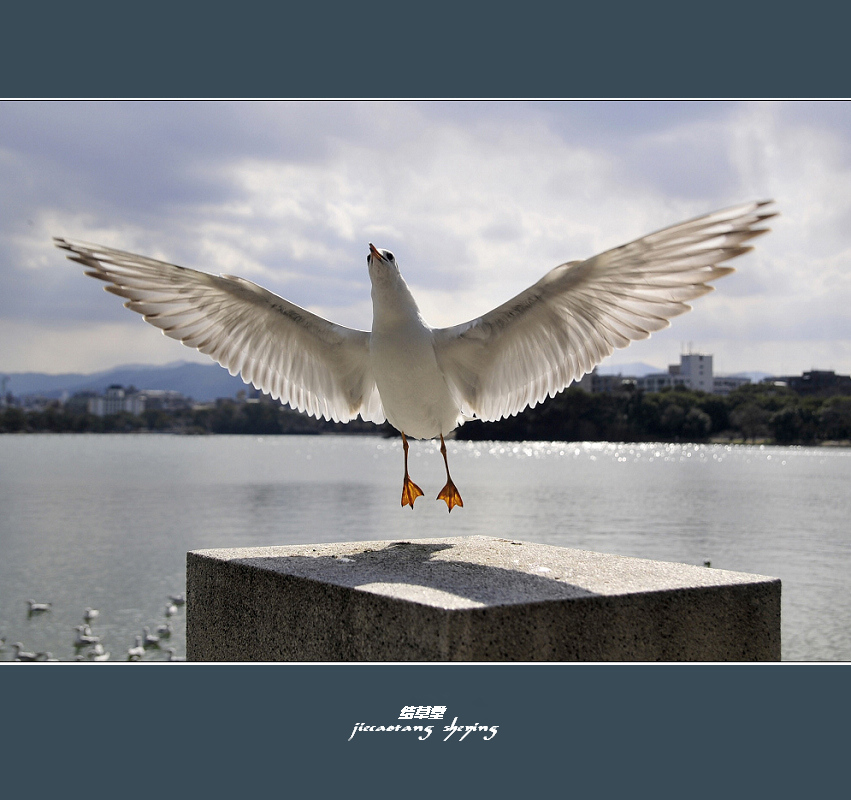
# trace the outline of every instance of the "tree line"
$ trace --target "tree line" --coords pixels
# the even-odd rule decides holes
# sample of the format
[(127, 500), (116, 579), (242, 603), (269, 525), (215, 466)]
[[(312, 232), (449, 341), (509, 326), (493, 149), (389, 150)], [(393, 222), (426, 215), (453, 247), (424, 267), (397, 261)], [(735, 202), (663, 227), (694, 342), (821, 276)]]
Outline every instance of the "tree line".
[[(456, 431), (455, 438), (473, 440), (640, 441), (689, 442), (734, 441), (785, 444), (810, 444), (851, 441), (851, 396), (803, 397), (785, 387), (765, 384), (745, 385), (725, 397), (677, 388), (654, 393), (635, 391), (590, 394), (573, 386), (522, 414), (496, 422), (470, 421)], [(54, 404), (36, 412), (10, 406), (0, 413), (0, 432), (161, 432), (269, 435), (338, 433), (395, 434), (388, 424), (379, 426), (358, 420), (347, 424), (319, 421), (275, 403), (221, 400), (212, 406), (169, 411), (150, 409), (139, 415), (124, 413), (100, 417)]]

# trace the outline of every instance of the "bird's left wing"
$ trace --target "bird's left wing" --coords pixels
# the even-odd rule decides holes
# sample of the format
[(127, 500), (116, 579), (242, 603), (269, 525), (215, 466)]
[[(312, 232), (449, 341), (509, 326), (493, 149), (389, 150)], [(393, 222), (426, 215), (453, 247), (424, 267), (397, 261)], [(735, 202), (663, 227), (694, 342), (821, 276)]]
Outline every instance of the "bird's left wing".
[(752, 249), (743, 243), (769, 230), (758, 225), (775, 214), (766, 208), (771, 201), (751, 203), (719, 211), (665, 229), (583, 261), (575, 261), (556, 267), (531, 287), (489, 313), (467, 323), (434, 331), (436, 358), (464, 415), (492, 421), (517, 413), (563, 390), (614, 351), (669, 325), (669, 319), (691, 309), (687, 302), (714, 289), (707, 283), (734, 271), (721, 263)]
[(105, 290), (126, 299), (125, 305), (165, 334), (203, 352), (234, 374), (280, 401), (316, 417), (345, 422), (357, 416), (378, 423), (386, 419), (369, 362), (369, 333), (334, 324), (242, 278), (224, 275), (217, 276), (111, 248), (55, 238), (56, 246), (69, 252), (68, 258), (85, 266), (87, 275), (106, 282)]

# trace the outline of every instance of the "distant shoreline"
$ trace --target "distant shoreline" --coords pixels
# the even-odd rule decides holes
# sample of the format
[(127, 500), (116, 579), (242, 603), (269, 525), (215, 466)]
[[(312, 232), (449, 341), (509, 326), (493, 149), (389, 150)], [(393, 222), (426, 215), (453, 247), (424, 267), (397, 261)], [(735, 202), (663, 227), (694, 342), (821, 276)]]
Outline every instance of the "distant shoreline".
[[(766, 439), (760, 439), (753, 441), (718, 439), (706, 441), (677, 441), (656, 439), (635, 441), (631, 440), (575, 440), (553, 439), (480, 439), (472, 440), (456, 435), (457, 431), (446, 437), (447, 441), (482, 441), (520, 443), (543, 442), (573, 444), (656, 445), (754, 447), (789, 448), (821, 448), (836, 449), (851, 448), (851, 440), (837, 441), (822, 441), (803, 443), (781, 443)], [(60, 431), (30, 430), (26, 431), (6, 432), (0, 430), (0, 437), (44, 435), (53, 436), (115, 435), (120, 436), (175, 436), (196, 437), (231, 436), (260, 438), (297, 436), (310, 437), (372, 437), (384, 439), (393, 438), (399, 434), (380, 431), (325, 431), (281, 433), (232, 433), (142, 430), (128, 431)]]
[[(472, 419), (453, 432), (454, 439), (474, 441), (656, 442), (673, 443), (765, 444), (840, 447), (851, 446), (851, 395), (823, 396), (800, 394), (786, 387), (751, 383), (724, 395), (685, 390), (588, 392), (574, 386), (519, 414), (490, 422)], [(30, 432), (73, 433), (171, 433), (183, 435), (229, 434), (263, 436), (292, 435), (374, 435), (391, 437), (399, 435), (389, 423), (378, 425), (358, 418), (345, 423), (314, 418), (267, 398), (221, 399), (212, 404), (146, 409), (105, 414), (56, 402), (44, 407), (29, 409), (11, 404), (0, 411), (0, 433)]]

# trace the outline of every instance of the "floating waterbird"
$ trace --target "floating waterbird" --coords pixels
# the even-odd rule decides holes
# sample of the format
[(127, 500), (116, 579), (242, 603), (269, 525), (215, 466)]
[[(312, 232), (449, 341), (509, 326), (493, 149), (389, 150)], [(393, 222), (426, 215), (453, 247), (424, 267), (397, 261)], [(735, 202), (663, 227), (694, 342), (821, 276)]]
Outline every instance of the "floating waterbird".
[(143, 644), (145, 648), (159, 647), (159, 637), (150, 633), (150, 629), (147, 625), (143, 629)]
[(90, 623), (99, 616), (99, 611), (90, 607), (87, 607), (84, 612), (84, 620), (86, 623)]
[(166, 617), (171, 617), (178, 613), (178, 607), (175, 603), (171, 603), (166, 606), (165, 613)]
[(158, 626), (157, 631), (157, 635), (161, 638), (169, 638), (172, 634), (172, 629), (170, 623), (166, 622)]
[(128, 661), (139, 661), (145, 654), (145, 649), (142, 644), (142, 636), (136, 634), (135, 641), (135, 645), (127, 650)]
[(100, 643), (96, 643), (89, 652), (89, 657), (91, 661), (100, 662), (108, 661), (110, 657), (110, 652), (105, 650), (104, 646)]
[(168, 654), (168, 662), (185, 662), (186, 658), (182, 656), (177, 656), (175, 648), (169, 647), (166, 651)]
[(181, 594), (177, 595), (170, 595), (169, 598), (172, 603), (177, 606), (185, 605), (186, 601), (185, 594)]
[(424, 320), (391, 252), (369, 244), (367, 263), (372, 287), (373, 321), (370, 333), (334, 324), (240, 277), (216, 276), (103, 246), (55, 239), (55, 244), (88, 269), (86, 274), (107, 283), (106, 290), (126, 299), (125, 305), (171, 337), (206, 354), (243, 380), (286, 404), (319, 418), (345, 422), (358, 417), (377, 423), (387, 421), (401, 433), (404, 455), (403, 508), (424, 493), (408, 476), (408, 438), (440, 440), (447, 482), (436, 498), (444, 500), (449, 510), (464, 503), (450, 475), (444, 437), (467, 419), (498, 420), (534, 406), (570, 385), (614, 351), (670, 325), (669, 319), (691, 309), (687, 302), (713, 290), (708, 283), (734, 270), (721, 264), (752, 249), (744, 244), (769, 229), (759, 226), (774, 214), (768, 201), (747, 203), (680, 223), (593, 257), (561, 264), (519, 295), (482, 316), (453, 327), (432, 329)]
[(58, 662), (59, 659), (53, 656), (52, 652), (48, 651), (44, 651), (36, 654), (35, 661), (40, 662)]
[(31, 615), (46, 612), (51, 610), (51, 603), (41, 603), (30, 599), (31, 600), (27, 600), (29, 608), (28, 613)]
[(14, 660), (20, 662), (32, 662), (37, 660), (37, 655), (36, 653), (23, 650), (23, 643), (17, 642), (12, 645), (15, 650), (15, 656)]
[(100, 641), (100, 637), (93, 635), (91, 628), (87, 625), (79, 625), (74, 627), (77, 633), (75, 639), (75, 647), (83, 647), (96, 644)]

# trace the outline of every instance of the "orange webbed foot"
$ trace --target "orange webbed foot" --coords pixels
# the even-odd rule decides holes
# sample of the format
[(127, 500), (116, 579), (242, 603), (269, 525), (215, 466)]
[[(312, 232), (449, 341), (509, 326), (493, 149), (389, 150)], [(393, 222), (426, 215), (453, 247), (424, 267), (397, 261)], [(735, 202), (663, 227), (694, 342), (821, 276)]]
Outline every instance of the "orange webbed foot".
[(457, 489), (451, 479), (443, 488), (438, 495), (436, 499), (441, 499), (445, 501), (450, 512), (455, 505), (463, 507), (463, 501)]
[(406, 474), (404, 481), (401, 503), (402, 507), (409, 505), (413, 511), (414, 502), (417, 497), (423, 496), (423, 492)]

